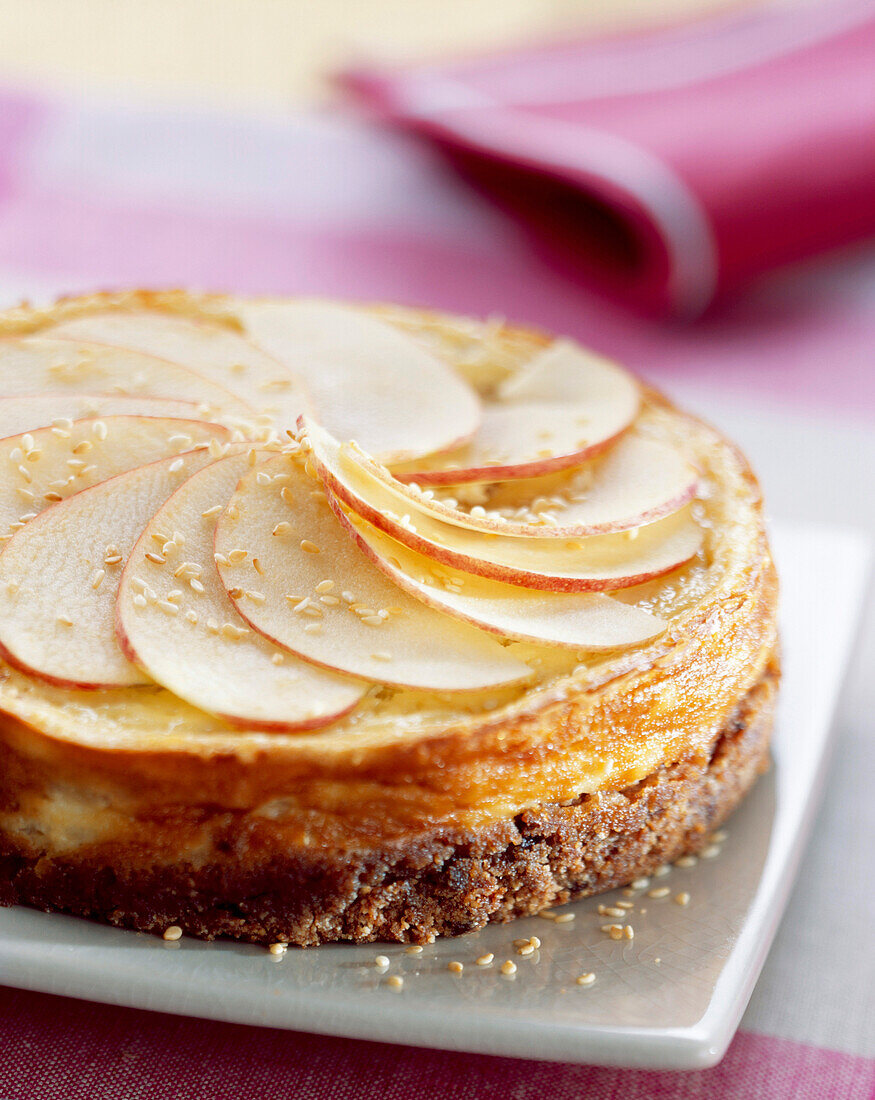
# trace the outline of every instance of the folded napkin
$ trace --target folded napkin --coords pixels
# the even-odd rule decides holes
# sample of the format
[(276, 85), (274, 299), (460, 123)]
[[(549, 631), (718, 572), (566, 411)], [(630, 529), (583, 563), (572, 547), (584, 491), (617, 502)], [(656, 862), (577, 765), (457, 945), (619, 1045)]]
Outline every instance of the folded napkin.
[(494, 56), (401, 69), (362, 64), (341, 74), (341, 83), (381, 117), (433, 139), (469, 177), (567, 259), (613, 294), (654, 311), (696, 316), (714, 300), (768, 269), (875, 233), (875, 9), (871, 0), (826, 0), (820, 3), (770, 4), (646, 32), (532, 46)]

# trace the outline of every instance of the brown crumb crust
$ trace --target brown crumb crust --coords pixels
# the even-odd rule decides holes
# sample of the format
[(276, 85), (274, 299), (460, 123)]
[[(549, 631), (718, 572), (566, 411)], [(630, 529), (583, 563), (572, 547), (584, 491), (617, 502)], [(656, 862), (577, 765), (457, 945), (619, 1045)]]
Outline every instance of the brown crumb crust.
[(141, 931), (158, 933), (179, 924), (188, 935), (211, 939), (222, 936), (259, 943), (285, 942), (306, 946), (335, 940), (425, 942), (437, 935), (457, 935), (621, 886), (705, 845), (710, 832), (730, 814), (759, 774), (766, 769), (779, 671), (774, 661), (712, 744), (622, 790), (586, 795), (569, 804), (543, 804), (490, 827), (462, 834), (432, 833), (381, 850), (327, 851), (300, 849), (253, 864), (249, 857), (258, 846), (258, 826), (248, 814), (217, 814), (211, 856), (195, 867), (169, 863), (145, 868), (120, 858), (104, 865), (94, 858), (51, 859), (23, 855), (0, 842), (0, 905), (25, 904), (49, 911), (61, 911)]

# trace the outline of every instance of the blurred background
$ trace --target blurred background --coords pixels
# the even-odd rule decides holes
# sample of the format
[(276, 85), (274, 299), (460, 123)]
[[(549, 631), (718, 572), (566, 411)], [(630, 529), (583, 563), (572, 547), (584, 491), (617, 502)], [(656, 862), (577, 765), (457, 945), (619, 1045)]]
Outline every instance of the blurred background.
[[(738, 439), (761, 476), (770, 514), (777, 522), (849, 527), (875, 537), (875, 4), (872, 0), (261, 0), (0, 0), (0, 299), (37, 298), (123, 286), (179, 286), (250, 293), (308, 293), (421, 305), (524, 323), (571, 335), (629, 365)], [(875, 603), (863, 607), (864, 628), (840, 712), (838, 747), (800, 882), (744, 1020), (746, 1031), (860, 1059), (873, 1059), (871, 944), (875, 678)], [(743, 1083), (727, 1096), (767, 1095)], [(88, 1033), (70, 1038), (87, 1051)]]

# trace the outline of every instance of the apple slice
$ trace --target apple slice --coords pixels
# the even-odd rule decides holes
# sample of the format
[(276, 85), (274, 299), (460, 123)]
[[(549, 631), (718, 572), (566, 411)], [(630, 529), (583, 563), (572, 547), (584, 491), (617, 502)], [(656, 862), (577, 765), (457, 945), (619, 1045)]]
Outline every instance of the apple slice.
[[(247, 626), (236, 611), (217, 572), (213, 546), (217, 505), (225, 506), (251, 465), (248, 453), (236, 453), (215, 462), (193, 475), (163, 504), (143, 532), (128, 559), (120, 584), (116, 609), (116, 633), (123, 652), (155, 680), (184, 700), (237, 726), (273, 731), (305, 729), (326, 725), (351, 710), (363, 697), (368, 685), (301, 662)], [(179, 550), (163, 564), (155, 562), (154, 552), (172, 531), (185, 540)], [(178, 591), (178, 613), (168, 608), (168, 596)], [(250, 566), (250, 585), (258, 588), (262, 579)]]
[(447, 366), (399, 330), (359, 309), (318, 301), (303, 300), (289, 303), (256, 303), (244, 307), (240, 315), (251, 338), (301, 376), (312, 396), (321, 421), (340, 439), (357, 441), (367, 452), (390, 464), (454, 448), (472, 436), (480, 422), (480, 402), (475, 392)]
[(402, 589), (431, 607), (505, 637), (537, 644), (583, 649), (607, 649), (639, 644), (665, 631), (666, 623), (654, 615), (600, 593), (569, 593), (537, 592), (466, 574), (447, 566), (442, 566), (400, 544), (345, 508), (335, 500), (329, 500), (336, 515), (355, 540), (361, 551), (388, 577)]
[(90, 486), (130, 469), (210, 443), (222, 445), (231, 437), (229, 431), (222, 426), (199, 420), (115, 415), (99, 419), (59, 422), (55, 425), (0, 439), (0, 543), (6, 542), (34, 516), (50, 506)]
[(94, 393), (133, 397), (158, 397), (190, 401), (204, 406), (210, 415), (216, 411), (245, 414), (254, 411), (240, 398), (220, 385), (183, 366), (125, 349), (112, 348), (80, 341), (38, 337), (0, 339), (0, 397), (53, 392), (61, 394)]
[[(127, 660), (117, 643), (114, 630), (115, 600), (123, 562), (156, 509), (193, 472), (212, 460), (207, 448), (165, 458), (128, 471), (88, 488), (38, 515), (10, 540), (0, 557), (0, 652), (10, 663), (28, 673), (59, 686), (89, 689), (120, 687), (150, 682), (148, 677)], [(171, 541), (167, 546), (155, 543), (152, 553), (161, 560), (172, 552), (178, 555), (181, 548)]]
[(328, 433), (303, 419), (302, 448), (309, 449), (318, 473), (329, 493), (377, 528), (412, 549), (433, 560), (468, 573), (527, 588), (558, 592), (613, 590), (637, 585), (682, 565), (695, 555), (702, 542), (702, 531), (693, 520), (688, 506), (665, 518), (629, 531), (569, 539), (560, 534), (543, 537), (507, 536), (446, 523), (427, 512), (400, 509), (394, 496), (360, 464), (361, 452), (352, 445), (339, 445)]
[(192, 402), (161, 398), (138, 398), (88, 394), (45, 393), (0, 398), (0, 439), (42, 427), (49, 427), (56, 420), (64, 419), (75, 420), (116, 415), (135, 415), (153, 417), (194, 419), (197, 415), (197, 405)]
[(292, 455), (281, 455), (248, 472), (218, 522), (215, 543), (220, 575), (241, 615), (260, 633), (310, 662), (355, 676), (388, 684), (437, 691), (475, 690), (520, 681), (532, 671), (487, 633), (438, 612), (400, 590), (363, 555), (334, 516), (317, 481), (306, 474)]
[(163, 312), (144, 311), (114, 311), (86, 314), (50, 329), (53, 334), (128, 349), (177, 363), (200, 373), (237, 395), (258, 412), (270, 412), (282, 428), (294, 426), (298, 416), (310, 410), (310, 403), (299, 379), (285, 364), (272, 357), (235, 331), (218, 323), (210, 324)]
[(639, 409), (640, 393), (637, 382), (628, 372), (568, 341), (555, 341), (523, 370), (500, 386), (495, 400), (484, 405), (482, 422), (474, 438), (457, 452), (405, 467), (396, 473), (398, 479), (426, 485), (452, 484), (536, 477), (576, 465), (603, 450), (633, 423)]
[[(627, 433), (604, 454), (569, 474), (562, 474), (562, 484), (547, 486), (544, 479), (505, 482), (492, 487), (487, 506), (463, 507), (455, 497), (437, 497), (435, 490), (401, 482), (353, 444), (344, 450), (345, 466), (362, 474), (347, 478), (347, 490), (353, 494), (365, 494), (365, 503), (410, 515), (413, 522), (422, 514), (464, 528), (517, 537), (583, 537), (625, 530), (647, 524), (681, 509), (695, 497), (699, 475), (678, 450), (634, 433)], [(324, 454), (327, 434), (305, 418), (301, 420), (317, 451)], [(367, 489), (377, 482), (382, 490), (368, 499)]]

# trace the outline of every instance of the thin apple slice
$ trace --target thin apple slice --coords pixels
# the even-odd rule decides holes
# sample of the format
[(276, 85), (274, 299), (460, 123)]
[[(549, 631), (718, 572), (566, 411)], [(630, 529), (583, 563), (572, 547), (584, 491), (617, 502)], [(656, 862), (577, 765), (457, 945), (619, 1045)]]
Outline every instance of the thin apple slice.
[[(413, 522), (422, 514), (460, 527), (514, 537), (582, 537), (632, 529), (652, 522), (681, 509), (695, 497), (699, 475), (678, 450), (635, 433), (627, 433), (603, 455), (563, 477), (561, 486), (545, 487), (545, 480), (504, 482), (494, 487), (487, 506), (462, 506), (456, 498), (436, 496), (436, 490), (398, 481), (391, 473), (352, 444), (343, 451), (348, 469), (358, 468), (363, 476), (347, 478), (347, 490), (352, 493), (367, 493), (368, 486), (378, 482), (382, 491), (365, 503), (410, 515)], [(304, 418), (302, 422), (318, 452), (326, 447), (326, 433)]]
[[(11, 539), (0, 556), (0, 652), (10, 663), (32, 675), (59, 686), (92, 689), (127, 686), (150, 682), (148, 678), (124, 656), (114, 633), (115, 600), (123, 563), (151, 516), (190, 474), (212, 460), (207, 448), (165, 458), (118, 475), (82, 491), (37, 516)], [(179, 554), (181, 548), (168, 539), (168, 545), (155, 543), (151, 552), (161, 560), (170, 553)], [(168, 603), (169, 615), (178, 614), (175, 603)]]
[(501, 385), (494, 400), (484, 405), (482, 422), (474, 438), (459, 451), (397, 470), (398, 479), (425, 485), (455, 484), (535, 477), (576, 465), (603, 450), (633, 423), (639, 409), (640, 393), (637, 382), (628, 372), (568, 341), (556, 341), (538, 355), (524, 370)]
[(38, 337), (0, 339), (0, 397), (52, 392), (60, 394), (96, 393), (133, 397), (158, 397), (190, 401), (203, 406), (208, 415), (216, 412), (250, 414), (255, 412), (240, 397), (213, 381), (184, 366), (126, 349), (112, 348), (80, 340)]
[(654, 615), (600, 593), (569, 593), (537, 592), (466, 574), (447, 566), (441, 566), (392, 539), (332, 499), (332, 507), (363, 553), (400, 588), (435, 609), (505, 637), (537, 644), (583, 649), (607, 649), (639, 644), (665, 631), (666, 623)]
[[(326, 725), (351, 710), (365, 694), (367, 684), (328, 672), (296, 659), (247, 626), (234, 607), (219, 576), (213, 548), (217, 506), (225, 506), (251, 465), (248, 453), (236, 453), (215, 462), (193, 475), (162, 505), (143, 532), (128, 559), (120, 585), (116, 607), (116, 633), (123, 651), (155, 680), (184, 700), (237, 726), (274, 731), (307, 729)], [(178, 552), (161, 564), (153, 554), (172, 532), (185, 539)], [(178, 613), (168, 608), (168, 598), (174, 591), (183, 593), (178, 599)], [(251, 567), (250, 583), (257, 588), (262, 578)]]
[(401, 543), (435, 561), (468, 573), (523, 587), (556, 592), (613, 590), (637, 585), (679, 567), (696, 554), (702, 542), (702, 531), (692, 518), (689, 505), (664, 519), (629, 531), (569, 539), (558, 534), (541, 537), (506, 536), (445, 523), (424, 511), (398, 510), (397, 501), (382, 483), (365, 471), (359, 460), (362, 453), (351, 445), (340, 445), (326, 432), (304, 420), (303, 448), (308, 449), (327, 491), (354, 512)]
[(389, 465), (456, 447), (471, 437), (480, 423), (480, 402), (475, 392), (447, 366), (399, 330), (359, 309), (318, 301), (304, 300), (285, 303), (257, 303), (244, 307), (240, 315), (253, 341), (282, 361), (303, 378), (322, 422), (341, 440), (355, 440), (367, 451)]
[(0, 398), (0, 440), (12, 435), (52, 425), (54, 421), (88, 419), (116, 415), (133, 415), (154, 417), (196, 419), (198, 406), (193, 402), (161, 398), (138, 398), (88, 394), (45, 393)]
[(293, 427), (298, 416), (310, 409), (309, 399), (298, 377), (286, 365), (254, 345), (242, 335), (220, 324), (210, 324), (163, 312), (144, 311), (112, 311), (87, 314), (61, 324), (50, 331), (54, 334), (132, 350), (183, 365), (202, 374), (237, 395), (258, 412), (270, 412), (282, 428)]
[(531, 675), (531, 670), (486, 633), (431, 609), (393, 585), (360, 551), (333, 514), (319, 486), (290, 455), (280, 455), (248, 473), (217, 524), (215, 544), (220, 575), (241, 615), (259, 632), (311, 663), (365, 679), (434, 691), (457, 691), (481, 689), (519, 681)]
[(0, 544), (7, 541), (33, 517), (48, 507), (90, 486), (130, 469), (207, 444), (223, 445), (231, 436), (226, 428), (206, 421), (176, 418), (113, 415), (98, 419), (89, 419), (60, 423), (0, 440)]

